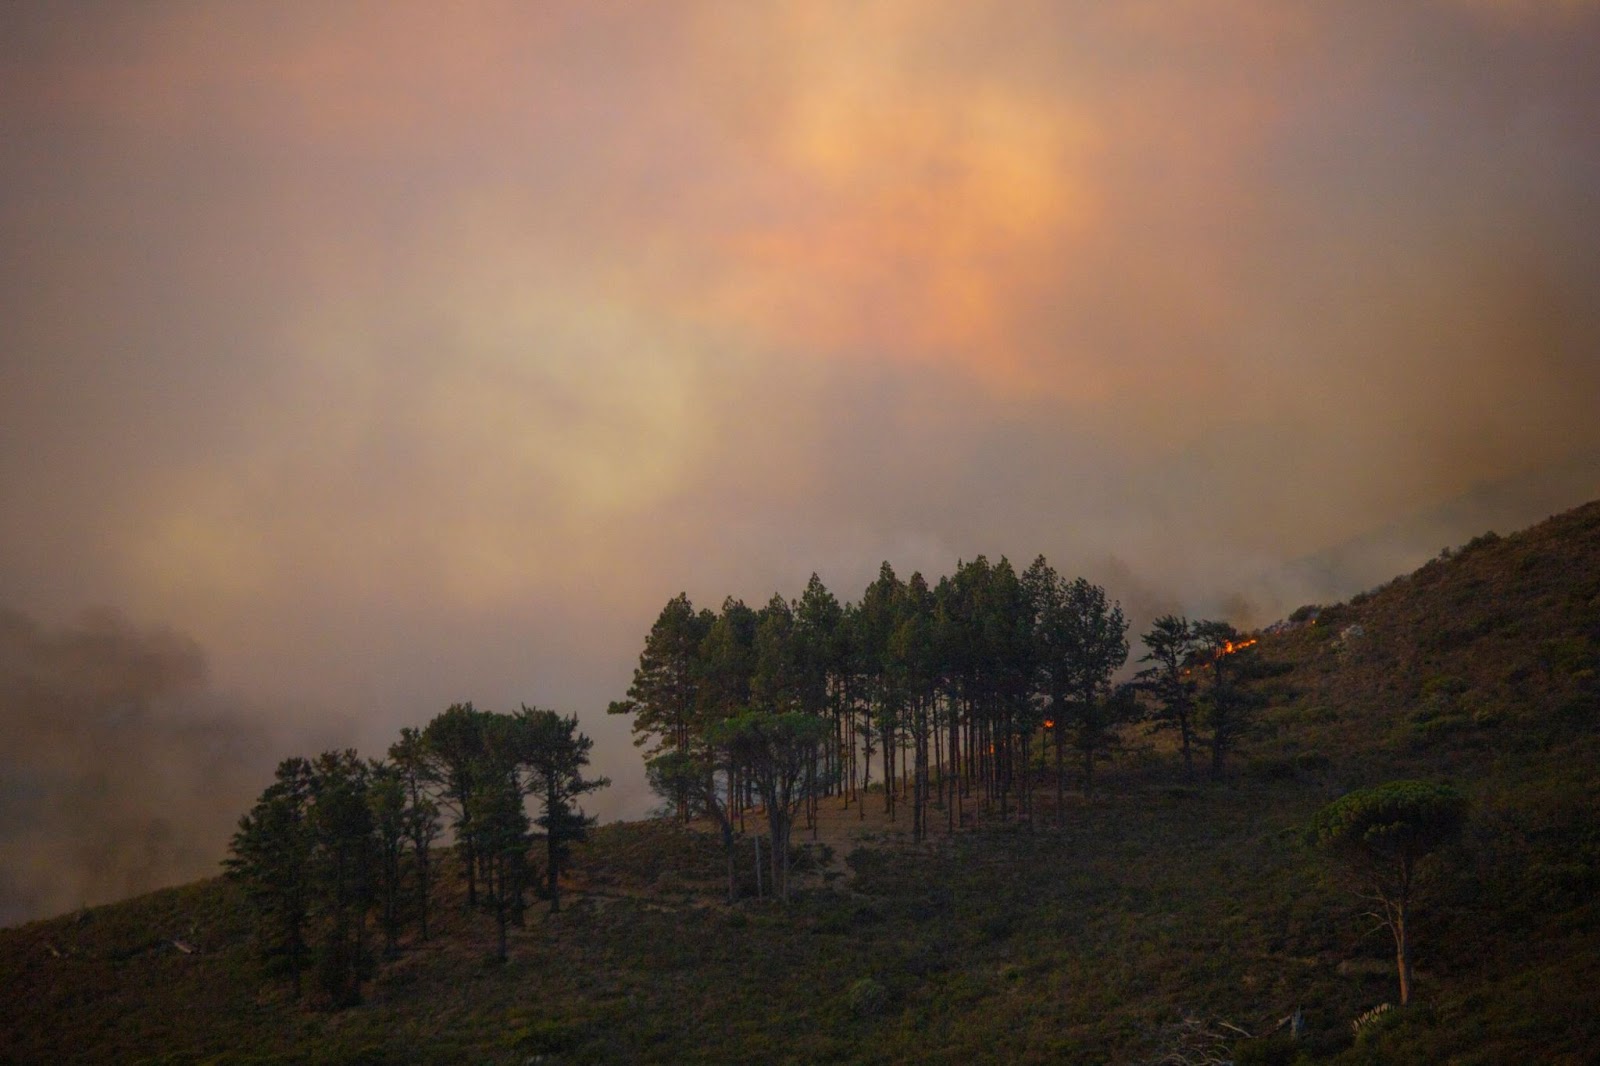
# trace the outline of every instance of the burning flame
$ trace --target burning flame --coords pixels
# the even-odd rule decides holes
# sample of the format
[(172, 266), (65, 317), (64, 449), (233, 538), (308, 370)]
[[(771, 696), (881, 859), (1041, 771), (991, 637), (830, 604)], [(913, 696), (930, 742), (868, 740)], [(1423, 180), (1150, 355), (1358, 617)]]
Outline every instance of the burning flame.
[[(1213, 663), (1227, 656), (1231, 655), (1257, 644), (1259, 639), (1252, 638), (1247, 640), (1235, 641), (1225, 641), (1223, 645), (1216, 650), (1212, 658)], [(1181, 676), (1188, 677), (1191, 673), (1191, 669), (1184, 669)]]
[(1049, 730), (1054, 728), (1054, 719), (1046, 718), (1043, 723), (1044, 729)]

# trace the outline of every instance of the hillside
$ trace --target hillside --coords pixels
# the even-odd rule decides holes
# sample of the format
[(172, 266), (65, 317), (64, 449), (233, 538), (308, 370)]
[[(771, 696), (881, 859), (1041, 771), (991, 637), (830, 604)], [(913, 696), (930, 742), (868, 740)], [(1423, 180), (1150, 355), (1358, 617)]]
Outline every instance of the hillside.
[[(217, 1063), (542, 1062), (1181, 1062), (1235, 1056), (1239, 1062), (1590, 1062), (1600, 1051), (1600, 658), (1600, 502), (1507, 537), (1485, 536), (1347, 604), (1324, 606), (1313, 623), (1260, 637), (1259, 656), (1279, 665), (1262, 685), (1262, 722), (1223, 785), (1186, 784), (1171, 753), (1135, 727), (1089, 797), (1072, 796), (1063, 830), (990, 821), (914, 848), (869, 795), (869, 820), (830, 811), (825, 835), (802, 856), (803, 887), (794, 903), (722, 902), (723, 858), (713, 836), (659, 822), (608, 825), (577, 853), (566, 908), (513, 933), (509, 964), (493, 961), (493, 920), (464, 910), (454, 876), (443, 881), (436, 936), (378, 964), (361, 1007), (327, 1013), (297, 1005), (255, 962), (248, 916), (234, 887), (217, 879), (0, 932), (0, 1061)], [(1472, 798), (1471, 824), (1415, 925), (1418, 1005), (1385, 1015), (1352, 1039), (1352, 1019), (1394, 996), (1393, 948), (1300, 840), (1310, 814), (1348, 789), (1399, 777), (1450, 779)], [(1305, 1035), (1255, 1040), (1299, 1008)]]
[(1466, 492), (1274, 568), (1246, 582), (1241, 591), (1248, 602), (1279, 603), (1284, 590), (1299, 590), (1299, 598), (1336, 598), (1411, 569), (1446, 545), (1459, 543), (1487, 529), (1508, 530), (1521, 528), (1576, 500), (1600, 496), (1600, 449), (1579, 449), (1558, 462), (1529, 469), (1509, 477), (1477, 485)]

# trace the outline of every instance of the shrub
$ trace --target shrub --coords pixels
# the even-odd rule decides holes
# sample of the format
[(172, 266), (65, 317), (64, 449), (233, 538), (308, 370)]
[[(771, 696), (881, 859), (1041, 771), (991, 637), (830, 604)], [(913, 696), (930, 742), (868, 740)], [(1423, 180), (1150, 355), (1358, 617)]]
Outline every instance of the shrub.
[(1001, 941), (1010, 938), (1016, 930), (1017, 924), (1017, 918), (1013, 913), (1005, 911), (992, 915), (983, 920), (979, 926), (982, 935), (989, 941)]
[(1290, 1066), (1295, 1062), (1300, 1048), (1289, 1034), (1281, 1033), (1273, 1035), (1241, 1041), (1233, 1047), (1233, 1061), (1236, 1066)]
[(1464, 693), (1470, 686), (1463, 678), (1447, 675), (1433, 675), (1425, 680), (1419, 691), (1419, 698), (1425, 701), (1443, 697), (1447, 699)]
[(1288, 620), (1293, 623), (1304, 623), (1317, 618), (1322, 609), (1319, 604), (1307, 604), (1299, 607), (1290, 614)]
[(380, 1044), (368, 1044), (351, 1048), (338, 1046), (322, 1049), (307, 1061), (307, 1066), (384, 1066), (394, 1061), (394, 1057)]
[(1292, 780), (1296, 775), (1292, 759), (1280, 757), (1252, 757), (1247, 760), (1244, 767), (1244, 775), (1250, 779), (1262, 781), (1273, 781)]
[(1547, 669), (1566, 674), (1574, 674), (1594, 666), (1597, 657), (1586, 638), (1579, 635), (1543, 641), (1540, 646), (1540, 658)]
[(851, 985), (847, 992), (847, 1002), (851, 1011), (858, 1016), (869, 1017), (878, 1015), (888, 1006), (888, 990), (874, 978), (866, 977), (858, 980)]
[(1600, 718), (1600, 700), (1592, 696), (1577, 695), (1563, 701), (1554, 708), (1553, 716), (1558, 720), (1576, 725), (1588, 725)]
[(1255, 757), (1248, 759), (1243, 770), (1247, 778), (1265, 782), (1294, 780), (1305, 774), (1314, 773), (1326, 770), (1331, 763), (1327, 756), (1316, 752), (1304, 752), (1299, 754), (1277, 757)]
[(531, 1023), (514, 1030), (508, 1035), (507, 1042), (515, 1050), (532, 1054), (555, 1054), (571, 1050), (581, 1041), (582, 1027), (573, 1023), (546, 1019)]

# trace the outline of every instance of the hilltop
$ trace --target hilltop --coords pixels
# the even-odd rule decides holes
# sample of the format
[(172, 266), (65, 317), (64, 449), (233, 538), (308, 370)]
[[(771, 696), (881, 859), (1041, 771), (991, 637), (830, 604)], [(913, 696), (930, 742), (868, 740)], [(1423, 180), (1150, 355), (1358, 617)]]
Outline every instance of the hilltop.
[[(465, 910), (446, 854), (434, 936), (378, 963), (361, 1006), (327, 1013), (297, 1005), (255, 962), (248, 914), (235, 885), (215, 879), (0, 932), (0, 1061), (259, 1063), (734, 1061), (1177, 1062), (1234, 1056), (1238, 1062), (1588, 1062), (1600, 1047), (1600, 781), (1600, 502), (1508, 536), (1485, 535), (1345, 604), (1310, 605), (1280, 630), (1259, 636), (1261, 719), (1222, 785), (1186, 782), (1166, 745), (1133, 726), (1089, 797), (1071, 794), (1064, 829), (989, 819), (915, 845), (869, 793), (865, 821), (830, 798), (817, 843), (800, 833), (799, 888), (792, 904), (725, 900), (723, 856), (712, 833), (660, 821), (605, 826), (575, 852), (565, 908), (512, 934), (509, 964), (493, 961), (494, 920)], [(1471, 824), (1416, 922), (1418, 1005), (1379, 1016), (1353, 1037), (1351, 1021), (1394, 996), (1392, 948), (1300, 839), (1310, 815), (1346, 790), (1404, 776), (1453, 781), (1472, 800)], [(1305, 1026), (1298, 1042), (1277, 1026), (1299, 1009)], [(751, 853), (743, 850), (742, 890), (755, 889)]]

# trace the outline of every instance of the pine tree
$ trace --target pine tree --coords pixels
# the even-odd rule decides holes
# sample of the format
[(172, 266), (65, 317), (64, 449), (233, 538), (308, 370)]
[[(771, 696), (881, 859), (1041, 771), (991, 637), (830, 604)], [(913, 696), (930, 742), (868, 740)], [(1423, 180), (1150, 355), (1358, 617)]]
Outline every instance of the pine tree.
[(429, 904), (431, 884), (431, 847), (440, 830), (438, 805), (431, 796), (427, 752), (420, 731), (407, 726), (401, 730), (400, 739), (389, 748), (389, 757), (402, 778), (406, 799), (403, 820), (403, 831), (411, 850), (414, 885), (414, 904), (421, 939), (427, 940), (429, 933)]
[(282, 959), (288, 968), (296, 998), (300, 995), (307, 948), (307, 933), (313, 889), (311, 871), (312, 834), (307, 823), (312, 798), (310, 762), (302, 758), (291, 758), (280, 762), (274, 779), (248, 814), (241, 818), (224, 864), (228, 877), (241, 885), (257, 918), (257, 946), (269, 960)]
[[(709, 611), (695, 611), (686, 594), (681, 593), (665, 606), (648, 634), (626, 700), (612, 703), (607, 713), (632, 715), (635, 745), (644, 748), (647, 757), (666, 751), (688, 751), (694, 734), (701, 676), (701, 648), (714, 620)], [(675, 798), (679, 819), (685, 821), (691, 816), (686, 792)]]
[(477, 786), (477, 775), (485, 754), (484, 725), (487, 712), (479, 712), (469, 702), (452, 705), (428, 723), (421, 735), (422, 765), (442, 805), (454, 814), (453, 826), (468, 893), (468, 907), (477, 905), (479, 860), (471, 800)]
[(1208, 681), (1199, 690), (1197, 704), (1201, 723), (1209, 728), (1208, 744), (1211, 750), (1211, 775), (1214, 781), (1223, 777), (1227, 756), (1251, 727), (1260, 699), (1241, 683), (1258, 669), (1252, 640), (1247, 640), (1228, 622), (1202, 619), (1193, 624), (1194, 647), (1190, 656), (1191, 670)]
[(514, 766), (496, 764), (482, 766), (479, 786), (470, 800), (481, 855), (485, 861), (486, 876), (483, 887), (484, 898), (495, 917), (497, 929), (497, 956), (502, 962), (507, 959), (508, 925), (521, 921), (528, 878), (527, 859), (532, 840), (525, 804), (525, 795)]
[(1137, 673), (1140, 689), (1155, 701), (1154, 730), (1173, 729), (1178, 731), (1185, 776), (1193, 777), (1193, 748), (1198, 743), (1196, 715), (1196, 683), (1190, 666), (1196, 646), (1194, 628), (1186, 618), (1169, 614), (1156, 619), (1151, 629), (1140, 637), (1148, 650), (1139, 661), (1152, 664)]
[(1339, 859), (1359, 894), (1375, 908), (1368, 913), (1390, 930), (1395, 946), (1401, 1006), (1408, 1004), (1412, 995), (1411, 920), (1415, 903), (1425, 892), (1429, 857), (1459, 836), (1467, 816), (1467, 799), (1452, 786), (1422, 781), (1395, 781), (1350, 793), (1317, 812), (1308, 831), (1309, 842)]
[(380, 926), (384, 934), (386, 955), (397, 951), (399, 934), (403, 921), (403, 903), (404, 893), (403, 860), (407, 839), (407, 798), (404, 775), (395, 765), (374, 760), (368, 766), (367, 800), (373, 823), (377, 855), (376, 884)]
[(746, 712), (717, 725), (713, 742), (729, 751), (751, 776), (761, 797), (766, 811), (771, 839), (770, 861), (773, 884), (782, 898), (788, 898), (790, 837), (795, 813), (810, 787), (806, 773), (818, 746), (826, 741), (830, 731), (828, 721), (797, 712), (774, 714)]
[(360, 986), (368, 965), (365, 937), (367, 915), (375, 898), (377, 851), (373, 817), (368, 800), (368, 766), (351, 750), (325, 752), (313, 763), (311, 783), (313, 801), (307, 823), (312, 833), (312, 877), (322, 929), (317, 950), (317, 991), (336, 1009), (360, 1003)]
[(1115, 728), (1134, 717), (1138, 707), (1129, 699), (1113, 698), (1110, 679), (1126, 661), (1129, 649), (1126, 637), (1128, 624), (1119, 605), (1108, 600), (1104, 589), (1079, 576), (1066, 586), (1062, 600), (1062, 633), (1068, 684), (1073, 695), (1072, 718), (1075, 744), (1083, 760), (1084, 792), (1091, 791), (1093, 763), (1115, 740)]
[(563, 717), (552, 711), (523, 706), (517, 717), (522, 721), (528, 742), (522, 761), (529, 774), (529, 792), (540, 799), (544, 809), (536, 823), (546, 832), (546, 889), (553, 913), (560, 909), (560, 875), (566, 864), (572, 844), (584, 841), (594, 820), (585, 816), (576, 803), (583, 795), (609, 785), (607, 778), (586, 779), (582, 774), (589, 763), (592, 740), (577, 730), (577, 715)]

